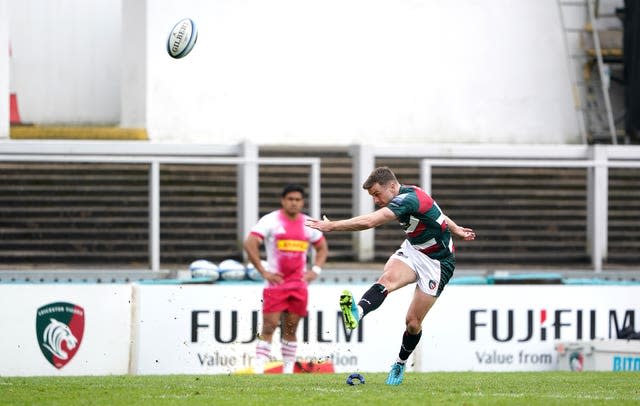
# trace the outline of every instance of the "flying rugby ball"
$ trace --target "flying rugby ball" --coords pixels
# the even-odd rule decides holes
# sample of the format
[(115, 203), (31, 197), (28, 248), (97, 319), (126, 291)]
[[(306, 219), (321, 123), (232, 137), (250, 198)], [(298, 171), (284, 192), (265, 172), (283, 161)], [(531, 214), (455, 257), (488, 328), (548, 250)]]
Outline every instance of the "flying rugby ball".
[(169, 35), (167, 42), (167, 51), (170, 56), (176, 59), (182, 58), (189, 54), (193, 48), (197, 40), (198, 34), (197, 26), (193, 20), (189, 18), (184, 18), (175, 24)]

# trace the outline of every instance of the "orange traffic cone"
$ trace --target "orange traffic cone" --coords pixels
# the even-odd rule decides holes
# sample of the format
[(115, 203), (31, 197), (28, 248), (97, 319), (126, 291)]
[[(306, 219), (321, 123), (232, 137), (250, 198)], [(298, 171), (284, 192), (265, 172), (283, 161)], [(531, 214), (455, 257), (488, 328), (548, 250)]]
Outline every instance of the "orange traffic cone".
[(16, 93), (10, 93), (10, 124), (12, 125), (17, 124), (21, 124), (21, 120), (19, 112)]

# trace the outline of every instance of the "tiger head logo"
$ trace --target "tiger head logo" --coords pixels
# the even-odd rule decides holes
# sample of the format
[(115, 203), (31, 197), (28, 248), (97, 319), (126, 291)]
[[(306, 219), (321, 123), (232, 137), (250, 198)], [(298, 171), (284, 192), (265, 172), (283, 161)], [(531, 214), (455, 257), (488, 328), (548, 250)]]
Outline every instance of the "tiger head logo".
[(43, 335), (43, 346), (51, 352), (55, 356), (63, 360), (69, 359), (68, 353), (62, 348), (62, 344), (65, 343), (68, 350), (73, 350), (76, 346), (78, 342), (77, 338), (73, 334), (69, 326), (51, 317), (50, 322), (45, 329)]
[(84, 328), (84, 311), (81, 307), (70, 303), (59, 302), (46, 305), (38, 309), (36, 319), (36, 332), (41, 351), (46, 359), (55, 367), (59, 369), (66, 365), (74, 356), (78, 350), (83, 336)]

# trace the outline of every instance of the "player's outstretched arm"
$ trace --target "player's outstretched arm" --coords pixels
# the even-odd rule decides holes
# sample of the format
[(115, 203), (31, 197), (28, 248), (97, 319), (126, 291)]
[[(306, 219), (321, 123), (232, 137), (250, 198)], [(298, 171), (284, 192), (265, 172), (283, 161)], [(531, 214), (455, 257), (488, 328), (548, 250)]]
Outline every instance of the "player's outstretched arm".
[(462, 227), (458, 225), (452, 220), (449, 217), (445, 216), (445, 220), (452, 234), (464, 240), (475, 240), (476, 235), (473, 229), (465, 227)]
[(309, 218), (305, 223), (306, 226), (317, 229), (323, 232), (340, 231), (359, 231), (377, 227), (378, 226), (396, 219), (395, 214), (389, 209), (385, 207), (374, 212), (344, 220), (331, 221), (324, 215), (322, 220)]

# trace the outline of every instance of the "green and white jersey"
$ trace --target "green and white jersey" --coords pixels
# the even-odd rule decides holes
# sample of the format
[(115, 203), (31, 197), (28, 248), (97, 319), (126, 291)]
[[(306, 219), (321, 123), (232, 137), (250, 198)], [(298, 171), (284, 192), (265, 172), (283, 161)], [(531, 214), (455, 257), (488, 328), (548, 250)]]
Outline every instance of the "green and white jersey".
[(402, 227), (407, 235), (407, 239), (413, 247), (431, 258), (439, 260), (448, 257), (454, 253), (454, 248), (451, 233), (446, 223), (444, 215), (434, 199), (420, 188), (412, 185), (401, 185), (399, 193), (387, 206), (397, 217)]

